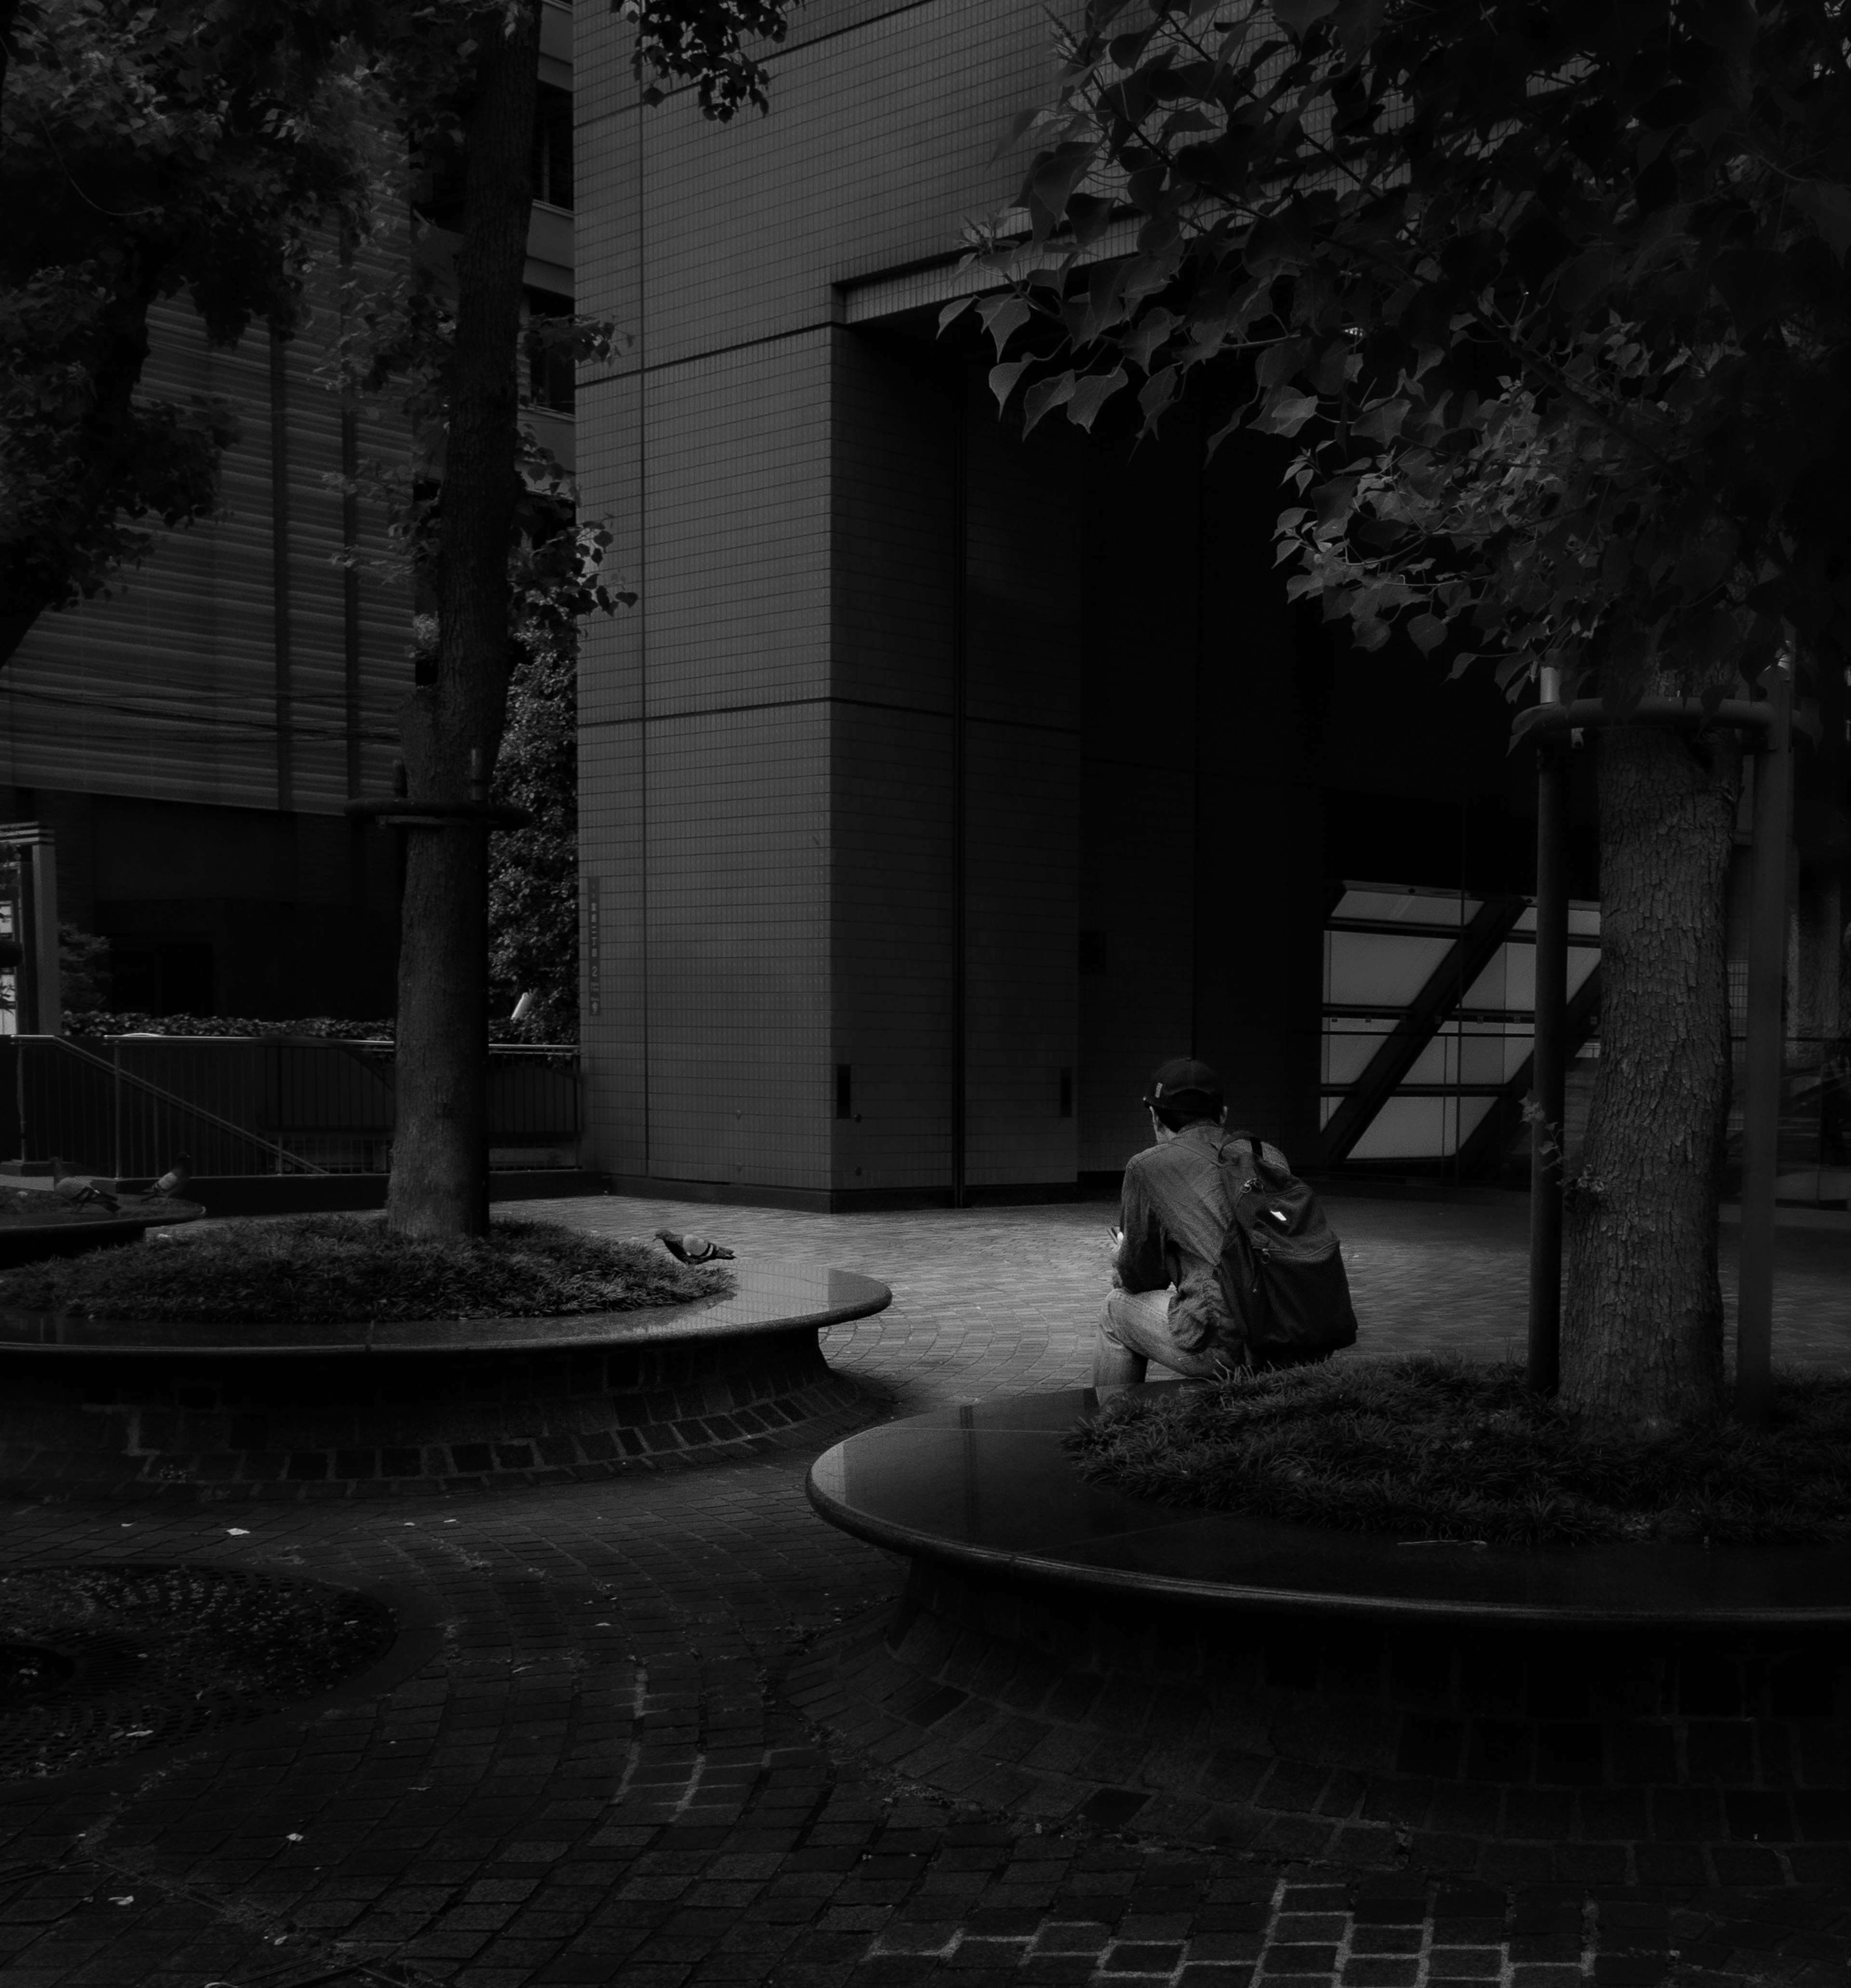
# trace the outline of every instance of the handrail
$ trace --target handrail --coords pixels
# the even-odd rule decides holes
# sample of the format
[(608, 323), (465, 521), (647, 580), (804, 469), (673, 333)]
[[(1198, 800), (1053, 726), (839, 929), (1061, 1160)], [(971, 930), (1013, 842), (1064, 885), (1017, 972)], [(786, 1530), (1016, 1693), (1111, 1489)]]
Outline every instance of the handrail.
[(184, 1097), (83, 1048), (68, 1037), (29, 1034), (16, 1038), (19, 1041), (55, 1044), (68, 1054), (171, 1108), (186, 1113), (197, 1121), (246, 1142), (283, 1162), (312, 1175), (326, 1175), (329, 1170), (291, 1153), (279, 1141), (274, 1142)]
[(1646, 697), (1631, 706), (1609, 708), (1602, 698), (1585, 698), (1567, 703), (1538, 704), (1521, 710), (1512, 721), (1513, 744), (1536, 733), (1644, 724), (1689, 725), (1700, 729), (1720, 725), (1751, 731), (1765, 731), (1770, 727), (1773, 708), (1771, 702), (1727, 698), (1707, 707), (1700, 700)]

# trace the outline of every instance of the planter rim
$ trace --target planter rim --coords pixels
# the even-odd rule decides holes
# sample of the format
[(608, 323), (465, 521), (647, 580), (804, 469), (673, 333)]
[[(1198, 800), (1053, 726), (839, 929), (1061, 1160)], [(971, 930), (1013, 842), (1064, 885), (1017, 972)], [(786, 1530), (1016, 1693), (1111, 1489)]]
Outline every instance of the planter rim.
[(749, 1336), (780, 1330), (817, 1329), (877, 1314), (892, 1300), (888, 1286), (859, 1273), (802, 1263), (774, 1261), (738, 1265), (733, 1293), (643, 1310), (546, 1316), (350, 1322), (320, 1328), (288, 1324), (203, 1324), (120, 1319), (73, 1318), (58, 1314), (0, 1310), (0, 1354), (262, 1358), (560, 1351)]
[(1489, 1628), (1537, 1625), (1635, 1631), (1689, 1626), (1795, 1628), (1851, 1625), (1851, 1545), (1707, 1547), (1665, 1543), (1527, 1549), (1423, 1543), (1166, 1506), (1088, 1484), (1059, 1447), (1061, 1435), (1099, 1401), (1087, 1388), (986, 1401), (882, 1425), (847, 1438), (817, 1458), (806, 1479), (812, 1506), (831, 1524), (892, 1551), (1034, 1582), (1203, 1608)]

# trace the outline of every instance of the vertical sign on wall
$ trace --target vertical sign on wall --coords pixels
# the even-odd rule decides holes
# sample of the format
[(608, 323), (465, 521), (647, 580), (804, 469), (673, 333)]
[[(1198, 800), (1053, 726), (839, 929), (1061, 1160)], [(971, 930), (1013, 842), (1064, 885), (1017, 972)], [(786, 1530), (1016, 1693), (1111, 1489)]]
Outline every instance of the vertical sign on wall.
[(0, 997), (5, 1003), (0, 1033), (56, 1036), (63, 1033), (54, 833), (50, 826), (36, 823), (0, 823)]
[(587, 877), (584, 883), (585, 913), (584, 923), (587, 1009), (590, 1015), (598, 1015), (601, 1007), (600, 919), (599, 888), (597, 879)]

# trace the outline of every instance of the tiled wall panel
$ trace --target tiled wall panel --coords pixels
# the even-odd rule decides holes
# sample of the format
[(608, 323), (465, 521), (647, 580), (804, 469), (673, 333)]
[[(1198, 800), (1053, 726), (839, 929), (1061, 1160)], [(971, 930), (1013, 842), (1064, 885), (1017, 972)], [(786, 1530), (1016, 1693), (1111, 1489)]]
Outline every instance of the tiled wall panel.
[(643, 592), (648, 710), (651, 716), (828, 694), (829, 681), (828, 340), (827, 330), (675, 367), (648, 380), (644, 398)]
[(837, 330), (831, 340), (831, 686), (836, 697), (946, 713), (951, 709), (959, 600), (957, 478), (963, 474), (965, 373), (942, 350), (919, 340)]
[[(590, 1140), (603, 1165), (614, 1172), (638, 1175), (647, 1172), (648, 1128), (646, 1067), (648, 1039), (646, 791), (641, 725), (633, 724), (602, 727), (591, 750), (582, 734), (579, 760), (581, 1008), (581, 1043), (588, 1093)], [(597, 908), (597, 986), (594, 1013), (588, 893), (596, 891)]]
[(944, 716), (843, 703), (833, 712), (831, 796), (834, 823), (831, 965), (834, 1011), (831, 1062), (850, 1067), (851, 1117), (835, 1119), (833, 1187), (852, 1191), (949, 1188), (952, 1178), (953, 1033), (953, 759), (950, 722)]
[(624, 960), (624, 992), (589, 1024), (595, 1070), (614, 1073), (597, 1107), (600, 1161), (615, 1171), (744, 1187), (824, 1185), (829, 1169), (827, 574), (828, 405), (826, 345), (816, 340), (780, 341), (634, 381), (595, 387), (586, 394), (580, 424), (589, 486), (618, 529), (621, 560), (641, 594), (637, 607), (588, 629), (581, 664), (581, 829), (584, 858), (605, 874), (601, 961)]
[(667, 1178), (818, 1189), (827, 1184), (831, 1135), (829, 728), (824, 707), (802, 705), (666, 719), (648, 725), (648, 901), (646, 925), (651, 1172)]
[(635, 605), (619, 607), (612, 615), (593, 614), (580, 624), (578, 708), (580, 725), (637, 720), (641, 716), (648, 629), (652, 600), (643, 594), (645, 462), (640, 424), (641, 382), (633, 376), (623, 380), (604, 380), (578, 390), (576, 427), (582, 517), (602, 520), (614, 535), (606, 556), (607, 571), (639, 593)]
[(991, 158), (1013, 113), (1046, 93), (1057, 71), (1045, 10), (1027, 0), (928, 0), (929, 4), (841, 12), (843, 20), (825, 28), (822, 9), (802, 9), (788, 43), (770, 62), (770, 114), (743, 113), (726, 126), (706, 120), (685, 93), (652, 110), (638, 109), (627, 78), (628, 31), (587, 6), (579, 8), (579, 170), (588, 187), (618, 184), (625, 154), (642, 153), (641, 213), (621, 215), (603, 198), (580, 208), (578, 248), (581, 308), (640, 319), (644, 346), (632, 363), (651, 366), (825, 321), (836, 314), (834, 284), (959, 248), (964, 218), (993, 210), (1013, 193), (1024, 161)]

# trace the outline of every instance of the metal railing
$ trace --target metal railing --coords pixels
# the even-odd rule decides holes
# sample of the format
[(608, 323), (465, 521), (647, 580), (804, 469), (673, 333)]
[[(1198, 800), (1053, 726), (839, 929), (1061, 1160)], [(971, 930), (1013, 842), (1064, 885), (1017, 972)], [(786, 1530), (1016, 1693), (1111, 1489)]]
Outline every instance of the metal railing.
[[(389, 1172), (395, 1117), (394, 1048), (391, 1040), (133, 1036), (83, 1041), (24, 1035), (0, 1042), (0, 1141), (28, 1162), (58, 1159), (77, 1169), (129, 1180), (157, 1176), (183, 1151), (198, 1175)], [(492, 1167), (576, 1165), (582, 1115), (577, 1049), (499, 1045), (490, 1050), (489, 1096)]]

